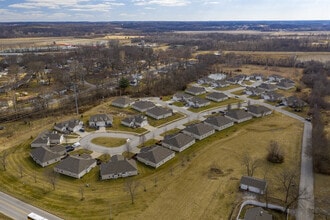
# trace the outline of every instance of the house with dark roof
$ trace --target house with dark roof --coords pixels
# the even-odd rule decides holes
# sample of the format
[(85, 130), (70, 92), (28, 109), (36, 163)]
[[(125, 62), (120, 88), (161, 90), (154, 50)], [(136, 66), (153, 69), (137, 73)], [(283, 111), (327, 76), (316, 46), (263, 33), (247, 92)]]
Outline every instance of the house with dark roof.
[(205, 124), (212, 126), (215, 130), (220, 131), (225, 129), (234, 125), (234, 121), (230, 119), (223, 116), (212, 116), (210, 117), (209, 117), (205, 120), (204, 121)]
[(170, 135), (166, 135), (163, 140), (161, 145), (171, 150), (173, 150), (179, 152), (183, 151), (191, 146), (195, 143), (195, 138), (189, 135), (181, 133), (177, 133), (177, 134)]
[(33, 160), (38, 164), (43, 167), (50, 165), (59, 161), (64, 157), (66, 156), (66, 151), (64, 147), (62, 146), (52, 148), (54, 147), (41, 146), (43, 147), (38, 147), (31, 150), (30, 155)]
[(250, 87), (246, 87), (246, 89), (244, 91), (245, 94), (251, 96), (258, 96), (262, 95), (265, 91), (264, 89), (260, 88), (256, 87), (258, 88)]
[(194, 97), (187, 101), (187, 103), (190, 107), (197, 108), (203, 107), (209, 105), (210, 105), (210, 101), (207, 100), (199, 97), (197, 96)]
[(265, 101), (274, 102), (280, 102), (285, 98), (284, 95), (277, 93), (273, 91), (269, 92), (266, 92), (262, 94), (261, 95), (261, 99), (262, 97)]
[(251, 105), (247, 106), (247, 109), (248, 113), (249, 113), (255, 117), (261, 117), (272, 114), (272, 110), (262, 105)]
[(217, 80), (216, 82), (216, 86), (214, 87), (219, 88), (223, 88), (229, 86), (229, 84), (230, 83), (226, 82), (226, 80)]
[(182, 131), (183, 133), (191, 136), (195, 138), (196, 139), (201, 140), (215, 133), (215, 129), (211, 126), (203, 123), (197, 123), (195, 124), (189, 125), (184, 129)]
[(122, 178), (130, 176), (137, 175), (138, 173), (137, 165), (135, 160), (133, 159), (129, 159), (125, 158), (121, 155), (115, 155), (110, 158), (112, 159), (106, 163), (102, 163), (100, 166), (100, 176), (102, 180)]
[(136, 155), (137, 160), (149, 166), (151, 166), (155, 168), (157, 168), (165, 163), (171, 159), (175, 157), (175, 152), (171, 150), (158, 145), (152, 145), (154, 146), (142, 148), (140, 152)]
[(122, 125), (133, 128), (140, 127), (144, 127), (148, 125), (148, 121), (146, 116), (142, 115), (134, 115), (136, 116), (132, 116), (124, 118), (121, 122)]
[(252, 119), (252, 115), (248, 113), (241, 109), (234, 109), (227, 111), (227, 112), (225, 116), (226, 117), (232, 120), (237, 123), (239, 123)]
[(263, 89), (265, 91), (273, 91), (277, 90), (277, 86), (273, 84), (263, 83), (259, 85), (258, 88)]
[(155, 107), (155, 104), (153, 102), (149, 101), (138, 101), (134, 103), (130, 106), (134, 109), (140, 112), (146, 112), (146, 111)]
[(284, 98), (282, 101), (283, 104), (292, 108), (299, 108), (303, 107), (307, 105), (308, 104), (299, 98), (295, 96), (289, 96), (291, 97)]
[(291, 83), (289, 83), (283, 80), (284, 81), (280, 81), (277, 85), (278, 88), (283, 90), (287, 90), (291, 89), (295, 87), (295, 85)]
[(75, 155), (72, 155), (64, 159), (54, 167), (54, 171), (61, 174), (80, 179), (82, 177), (86, 174), (91, 171), (91, 169), (95, 167), (97, 164), (96, 165), (96, 160), (91, 158), (88, 154), (88, 156), (84, 155), (79, 156)]
[(192, 98), (194, 96), (185, 93), (179, 92), (175, 94), (174, 94), (172, 98), (173, 101), (184, 102), (186, 102)]
[(111, 105), (114, 106), (122, 108), (125, 108), (129, 106), (132, 102), (132, 101), (129, 97), (125, 97), (125, 96), (123, 97), (119, 97), (112, 101)]
[(166, 118), (172, 116), (173, 114), (172, 110), (170, 109), (159, 106), (157, 106), (155, 107), (150, 109), (146, 111), (146, 115), (151, 117), (157, 120)]
[(225, 100), (228, 99), (228, 96), (223, 93), (219, 92), (213, 92), (211, 93), (207, 95), (206, 94), (206, 99), (208, 99), (216, 102), (220, 102)]
[(267, 211), (260, 207), (255, 207), (247, 209), (244, 216), (244, 220), (271, 220), (273, 219), (271, 213), (270, 215)]
[(83, 122), (79, 120), (75, 119), (74, 119), (66, 121), (57, 123), (54, 126), (54, 130), (56, 130), (63, 133), (76, 132), (80, 130), (83, 126)]
[(251, 192), (253, 192), (259, 194), (264, 194), (266, 191), (267, 183), (265, 180), (256, 178), (254, 177), (246, 176), (242, 176), (241, 180), (240, 181), (240, 188), (241, 190), (245, 190)]
[(105, 114), (98, 114), (90, 116), (89, 121), (89, 126), (92, 127), (105, 127), (112, 126), (113, 121), (113, 117), (111, 115)]
[(203, 87), (201, 87), (193, 86), (188, 88), (184, 91), (187, 93), (195, 96), (198, 95), (204, 94), (206, 93), (206, 89)]
[(64, 135), (56, 132), (51, 132), (48, 131), (41, 133), (37, 138), (32, 141), (31, 146), (32, 148), (46, 146), (54, 145), (58, 144), (62, 144), (64, 141)]

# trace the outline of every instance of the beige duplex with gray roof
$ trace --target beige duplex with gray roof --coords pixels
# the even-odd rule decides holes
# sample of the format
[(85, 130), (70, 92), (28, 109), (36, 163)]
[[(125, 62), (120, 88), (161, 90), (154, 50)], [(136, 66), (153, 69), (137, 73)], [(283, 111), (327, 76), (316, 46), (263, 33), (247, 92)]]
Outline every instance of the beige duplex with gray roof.
[(223, 116), (211, 116), (213, 117), (209, 117), (205, 120), (204, 121), (205, 124), (212, 126), (215, 130), (220, 131), (225, 129), (234, 125), (234, 121), (230, 119)]
[(260, 105), (250, 105), (246, 107), (248, 108), (247, 109), (248, 113), (249, 113), (255, 117), (261, 117), (272, 114), (272, 110), (264, 106)]
[(42, 147), (38, 147), (31, 150), (30, 155), (33, 160), (38, 164), (43, 167), (50, 165), (59, 161), (64, 157), (66, 156), (66, 151), (64, 147), (63, 146), (59, 146), (53, 147), (44, 146)]
[(62, 144), (64, 140), (64, 138), (63, 134), (58, 134), (60, 133), (47, 131), (42, 133), (37, 137), (37, 138), (32, 141), (31, 146), (32, 148), (46, 146), (54, 145), (58, 144)]
[(148, 121), (146, 116), (142, 115), (134, 115), (136, 116), (132, 116), (124, 118), (121, 122), (122, 125), (133, 128), (140, 127), (144, 127), (148, 125)]
[(228, 96), (223, 93), (219, 92), (213, 92), (211, 93), (207, 95), (206, 94), (206, 99), (208, 99), (216, 102), (220, 102), (225, 100), (228, 99)]
[(190, 87), (185, 90), (186, 93), (196, 96), (197, 95), (205, 94), (206, 93), (206, 89), (204, 87), (192, 86), (194, 87)]
[(133, 159), (129, 159), (125, 158), (121, 155), (115, 155), (111, 157), (110, 161), (106, 163), (102, 163), (100, 166), (100, 176), (102, 180), (122, 178), (130, 176), (137, 175), (138, 173), (136, 161)]
[(92, 115), (89, 119), (89, 126), (92, 127), (105, 127), (112, 126), (113, 121), (113, 117), (111, 115), (105, 114), (94, 114), (96, 115)]
[(199, 123), (195, 124), (189, 125), (184, 129), (182, 131), (183, 133), (191, 136), (196, 139), (201, 140), (215, 133), (215, 129), (211, 126), (203, 123)]
[(155, 107), (155, 104), (153, 102), (147, 101), (138, 101), (131, 105), (132, 108), (140, 112), (145, 112), (150, 109)]
[(175, 152), (171, 150), (158, 145), (152, 145), (154, 146), (142, 148), (140, 152), (136, 155), (137, 160), (149, 166), (151, 166), (155, 168), (157, 168), (165, 163), (171, 159), (175, 157)]
[(54, 167), (54, 171), (61, 174), (80, 179), (82, 177), (89, 172), (93, 168), (97, 165), (96, 160), (91, 158), (88, 154), (88, 156), (83, 155), (81, 156), (76, 156), (71, 155), (63, 160), (58, 164)]
[(122, 108), (125, 108), (129, 106), (133, 101), (128, 97), (124, 97), (126, 96), (123, 97), (119, 97), (112, 101), (111, 105)]
[(170, 135), (166, 135), (163, 140), (161, 145), (172, 150), (179, 152), (183, 151), (191, 146), (195, 143), (195, 138), (189, 135), (181, 133), (176, 133), (178, 134)]
[(210, 105), (210, 101), (199, 97), (197, 96), (194, 97), (187, 101), (188, 105), (191, 107), (198, 108)]
[(227, 112), (225, 116), (226, 117), (232, 120), (237, 123), (239, 123), (252, 119), (252, 115), (248, 113), (241, 109), (234, 109), (227, 111)]
[(66, 133), (75, 132), (79, 131), (83, 126), (83, 122), (77, 119), (73, 119), (66, 121), (57, 123), (54, 125), (54, 129), (60, 132)]
[(169, 117), (173, 115), (173, 113), (171, 109), (165, 108), (160, 106), (156, 106), (156, 107), (150, 109), (146, 111), (146, 115), (151, 117), (157, 120)]

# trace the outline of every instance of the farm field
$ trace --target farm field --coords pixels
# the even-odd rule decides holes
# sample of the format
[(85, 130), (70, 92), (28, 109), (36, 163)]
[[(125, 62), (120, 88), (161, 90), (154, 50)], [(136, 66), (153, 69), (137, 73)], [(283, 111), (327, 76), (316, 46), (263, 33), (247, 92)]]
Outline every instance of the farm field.
[[(238, 203), (242, 195), (238, 190), (238, 183), (245, 170), (240, 161), (241, 155), (246, 152), (262, 160), (261, 166), (256, 172), (256, 176), (262, 178), (265, 174), (272, 191), (270, 196), (279, 198), (282, 194), (273, 186), (276, 181), (272, 175), (281, 169), (299, 165), (300, 161), (300, 150), (302, 130), (302, 124), (288, 117), (275, 113), (274, 115), (244, 123), (225, 130), (197, 143), (182, 153), (178, 154), (173, 160), (156, 170), (152, 169), (141, 164), (138, 165), (139, 175), (132, 178), (140, 183), (136, 193), (135, 203), (132, 205), (128, 194), (124, 189), (125, 180), (121, 179), (108, 181), (99, 181), (99, 168), (94, 169), (88, 174), (79, 180), (59, 175), (54, 191), (48, 181), (45, 172), (50, 168), (42, 168), (36, 165), (29, 156), (30, 146), (29, 148), (30, 138), (18, 146), (10, 149), (12, 153), (8, 158), (8, 164), (7, 171), (0, 171), (0, 182), (4, 191), (32, 204), (50, 211), (65, 219), (106, 219), (152, 219), (156, 216), (161, 219), (228, 219), (233, 207)], [(285, 152), (285, 163), (281, 165), (272, 165), (267, 163), (265, 159), (268, 144), (270, 140), (276, 140), (283, 148)], [(210, 171), (210, 166), (217, 166), (224, 174), (215, 177)], [(22, 178), (18, 171), (19, 165), (24, 166)]]

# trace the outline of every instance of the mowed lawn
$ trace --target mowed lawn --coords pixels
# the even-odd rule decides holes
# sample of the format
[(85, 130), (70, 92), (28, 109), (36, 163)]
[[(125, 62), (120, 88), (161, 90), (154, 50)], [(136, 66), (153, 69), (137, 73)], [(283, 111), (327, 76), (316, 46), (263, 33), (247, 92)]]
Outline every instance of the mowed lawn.
[(120, 138), (104, 137), (99, 137), (92, 139), (91, 143), (107, 147), (117, 147), (125, 144), (127, 140), (127, 139)]
[[(175, 159), (155, 170), (138, 163), (139, 175), (133, 178), (140, 183), (136, 191), (136, 202), (132, 205), (128, 194), (124, 189), (125, 179), (106, 181), (99, 181), (99, 167), (94, 169), (81, 179), (74, 179), (60, 175), (54, 191), (44, 174), (46, 170), (53, 167), (43, 168), (36, 165), (29, 156), (29, 140), (17, 147), (11, 149), (11, 153), (8, 159), (7, 171), (0, 171), (0, 182), (3, 191), (8, 192), (25, 201), (54, 213), (65, 219), (133, 219), (227, 219), (232, 209), (239, 200), (241, 194), (238, 190), (239, 179), (244, 174), (245, 170), (240, 161), (241, 155), (246, 152), (262, 160), (261, 166), (256, 172), (255, 176), (263, 178), (266, 172), (270, 187), (276, 183), (272, 175), (284, 167), (295, 166), (300, 163), (300, 150), (302, 130), (302, 123), (279, 114), (274, 115), (235, 126), (222, 132), (217, 132), (209, 138), (198, 142), (182, 153), (176, 155)], [(285, 151), (285, 163), (280, 165), (272, 165), (267, 163), (265, 157), (270, 139), (278, 141)], [(209, 173), (210, 167), (214, 163), (225, 173), (217, 178), (210, 178)], [(271, 197), (279, 197), (283, 194), (276, 191), (276, 187), (272, 187)], [(19, 171), (19, 165), (23, 166), (24, 174), (21, 178)], [(83, 188), (84, 199), (81, 201), (81, 188)]]

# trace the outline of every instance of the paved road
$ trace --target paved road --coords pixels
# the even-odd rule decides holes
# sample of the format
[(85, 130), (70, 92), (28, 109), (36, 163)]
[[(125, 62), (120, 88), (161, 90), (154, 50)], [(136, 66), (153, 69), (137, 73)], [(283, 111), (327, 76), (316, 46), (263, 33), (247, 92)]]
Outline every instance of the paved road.
[(27, 219), (27, 215), (32, 212), (33, 212), (50, 220), (60, 220), (62, 219), (45, 211), (37, 208), (21, 201), (4, 193), (0, 192), (0, 211), (6, 215), (14, 219), (20, 220)]

